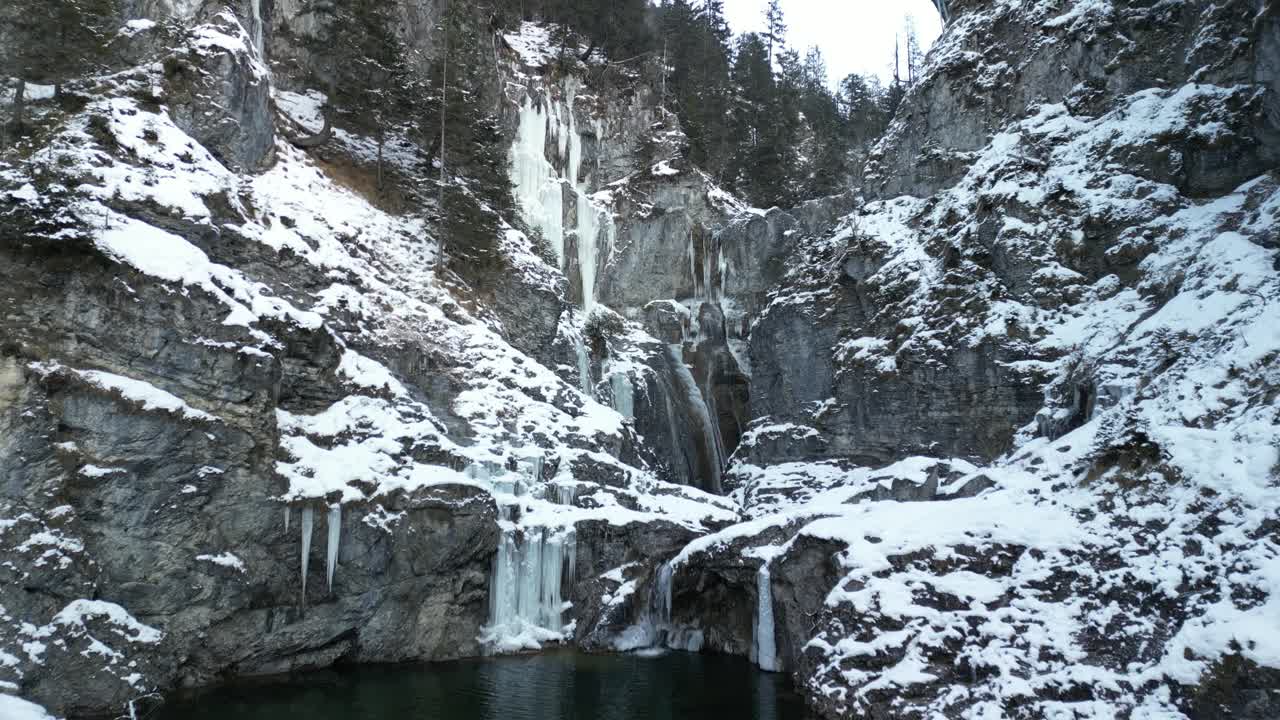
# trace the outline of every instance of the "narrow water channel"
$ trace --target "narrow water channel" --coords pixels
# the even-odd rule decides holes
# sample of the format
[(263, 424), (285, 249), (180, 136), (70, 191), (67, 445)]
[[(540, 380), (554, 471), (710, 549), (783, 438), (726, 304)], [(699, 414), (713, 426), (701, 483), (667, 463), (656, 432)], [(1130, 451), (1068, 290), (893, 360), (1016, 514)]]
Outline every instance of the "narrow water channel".
[(588, 655), (571, 652), (557, 653), (408, 666), (355, 668), (311, 673), (278, 680), (234, 685), (172, 697), (151, 716), (157, 720), (713, 720), (801, 720), (809, 716), (784, 675), (764, 673), (740, 658), (670, 652), (654, 656), (630, 655)]

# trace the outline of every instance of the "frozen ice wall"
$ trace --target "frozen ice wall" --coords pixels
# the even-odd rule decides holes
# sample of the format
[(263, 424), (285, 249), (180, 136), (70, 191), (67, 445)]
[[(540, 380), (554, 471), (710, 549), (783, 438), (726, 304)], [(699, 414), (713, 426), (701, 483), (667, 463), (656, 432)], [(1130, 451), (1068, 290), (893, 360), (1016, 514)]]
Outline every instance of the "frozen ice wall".
[[(582, 291), (582, 308), (589, 311), (595, 301), (595, 289), (598, 272), (616, 232), (611, 212), (594, 201), (590, 193), (591, 177), (583, 172), (583, 144), (574, 109), (576, 88), (575, 81), (567, 80), (563, 86), (563, 99), (557, 99), (549, 89), (539, 97), (526, 96), (521, 105), (516, 137), (510, 150), (511, 177), (520, 211), (530, 226), (540, 232), (554, 250), (561, 269), (567, 273), (573, 271), (566, 255), (569, 236), (574, 239), (576, 270)], [(566, 217), (571, 218), (572, 225), (566, 226)]]

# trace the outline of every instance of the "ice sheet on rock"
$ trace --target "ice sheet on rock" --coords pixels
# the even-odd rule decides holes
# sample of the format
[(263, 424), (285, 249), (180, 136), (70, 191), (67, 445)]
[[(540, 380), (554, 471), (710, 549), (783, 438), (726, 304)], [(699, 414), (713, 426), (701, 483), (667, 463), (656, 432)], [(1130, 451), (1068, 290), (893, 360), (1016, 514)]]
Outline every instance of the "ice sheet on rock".
[(118, 261), (132, 266), (143, 273), (164, 280), (201, 288), (227, 306), (230, 312), (223, 322), (227, 325), (251, 326), (261, 318), (277, 319), (310, 329), (320, 328), (322, 318), (315, 313), (299, 310), (284, 299), (267, 294), (263, 286), (250, 280), (237, 270), (211, 262), (203, 251), (176, 235), (94, 204), (88, 204), (79, 208), (80, 215), (89, 223), (105, 223), (106, 228), (96, 235), (95, 244), (105, 253)]
[(383, 365), (352, 350), (348, 349), (343, 352), (338, 371), (339, 375), (347, 379), (360, 388), (377, 391), (387, 391), (396, 396), (407, 396), (408, 392), (402, 383)]
[(321, 131), (324, 123), (323, 108), (329, 100), (325, 94), (313, 89), (309, 89), (302, 93), (280, 90), (276, 90), (273, 95), (277, 105), (288, 117), (310, 132), (317, 133)]

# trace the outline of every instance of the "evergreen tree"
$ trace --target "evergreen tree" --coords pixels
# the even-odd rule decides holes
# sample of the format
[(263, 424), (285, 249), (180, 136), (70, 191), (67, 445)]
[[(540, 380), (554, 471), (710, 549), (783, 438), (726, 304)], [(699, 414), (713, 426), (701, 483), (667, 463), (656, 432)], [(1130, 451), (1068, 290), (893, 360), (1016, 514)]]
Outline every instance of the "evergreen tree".
[(728, 119), (731, 98), (730, 75), (731, 50), (728, 44), (732, 34), (724, 15), (723, 0), (705, 0), (698, 16), (701, 33), (701, 51), (698, 59), (700, 75), (699, 94), (701, 113), (697, 120), (698, 143), (693, 149), (694, 161), (717, 177), (722, 177), (730, 146), (730, 129)]
[(905, 57), (907, 73), (907, 85), (913, 85), (919, 77), (923, 67), (924, 57), (920, 44), (913, 15), (907, 14), (904, 19)]
[(777, 146), (777, 100), (768, 52), (768, 41), (759, 34), (748, 33), (738, 39), (732, 74), (733, 94), (731, 114), (732, 132), (737, 144), (730, 159), (727, 178), (735, 192), (757, 205), (767, 205), (786, 182), (786, 168)]
[(689, 156), (693, 163), (718, 175), (723, 169), (727, 152), (729, 131), (726, 117), (729, 105), (729, 49), (725, 43), (730, 34), (723, 16), (722, 2), (706, 3), (696, 9), (688, 0), (666, 0), (659, 10), (658, 24), (663, 39), (663, 55), (670, 70), (666, 95), (671, 99), (689, 140)]
[(812, 47), (806, 54), (801, 67), (801, 109), (811, 131), (811, 142), (805, 153), (807, 160), (803, 167), (803, 180), (800, 191), (803, 197), (823, 196), (838, 192), (846, 173), (846, 157), (848, 146), (845, 122), (836, 98), (829, 88), (825, 61), (819, 48)]
[(886, 119), (882, 111), (884, 89), (878, 77), (850, 74), (840, 84), (839, 104), (849, 139), (853, 145), (868, 145), (885, 130)]
[(776, 49), (783, 47), (785, 43), (786, 27), (783, 12), (781, 8), (781, 0), (769, 0), (766, 10), (766, 22), (765, 39), (767, 43), (768, 58), (771, 66), (774, 60)]
[(437, 63), (432, 95), (436, 108), (427, 116), (435, 118), (440, 136), (436, 158), (439, 168), (439, 208), (441, 245), (448, 267), (469, 281), (474, 281), (501, 260), (498, 242), (501, 230), (501, 218), (515, 213), (500, 123), (493, 105), (486, 100), (491, 65), (489, 23), (479, 8), (460, 0), (453, 0), (445, 6), (440, 28), (444, 53)]
[(0, 67), (17, 78), (12, 113), (12, 123), (16, 132), (20, 132), (24, 122), (26, 83), (33, 82), (55, 85), (55, 95), (61, 95), (62, 85), (70, 79), (102, 69), (106, 58), (107, 48), (119, 20), (119, 12), (115, 0), (6, 0), (0, 8)]
[(396, 120), (413, 114), (422, 96), (422, 83), (411, 70), (411, 52), (395, 30), (395, 5), (377, 0), (317, 0), (308, 8), (321, 19), (320, 31), (307, 41), (308, 48), (318, 56), (329, 59), (326, 79), (331, 109), (341, 115), (350, 125), (373, 133), (377, 146), (377, 183), (380, 190), (384, 182), (384, 148), (387, 135)]

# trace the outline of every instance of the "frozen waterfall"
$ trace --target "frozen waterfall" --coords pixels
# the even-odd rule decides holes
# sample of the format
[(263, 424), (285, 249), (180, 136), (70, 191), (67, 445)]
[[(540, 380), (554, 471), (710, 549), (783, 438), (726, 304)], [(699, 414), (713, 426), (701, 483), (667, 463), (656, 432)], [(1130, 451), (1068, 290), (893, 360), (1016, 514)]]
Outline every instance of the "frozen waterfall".
[(580, 387), (583, 393), (589, 396), (594, 396), (593, 389), (593, 384), (591, 373), (590, 362), (584, 341), (580, 334), (575, 341), (575, 351), (578, 369), (579, 373)]
[(510, 652), (525, 649), (537, 649), (544, 643), (565, 640), (565, 626), (561, 618), (567, 606), (561, 593), (565, 578), (573, 578), (576, 562), (576, 534), (573, 528), (535, 528), (504, 528), (493, 567), (490, 588), (490, 616), (482, 640), (497, 652)]
[[(525, 98), (520, 109), (517, 133), (510, 152), (511, 176), (517, 202), (524, 218), (553, 248), (561, 269), (567, 273), (571, 270), (566, 253), (567, 234), (572, 234), (582, 295), (582, 310), (588, 313), (596, 301), (596, 281), (599, 269), (616, 237), (616, 228), (610, 211), (596, 204), (588, 192), (591, 183), (582, 177), (583, 141), (578, 129), (574, 108), (574, 88), (570, 84), (565, 101), (554, 100), (549, 93), (539, 102), (530, 97)], [(593, 396), (593, 383), (585, 344), (580, 337), (575, 343), (581, 390)], [(572, 193), (574, 227), (566, 228), (566, 193)], [(603, 132), (603, 126), (597, 122), (594, 126), (597, 135)]]
[(556, 169), (546, 158), (546, 145), (549, 127), (556, 134), (559, 126), (559, 116), (544, 111), (541, 106), (535, 106), (531, 98), (526, 98), (520, 110), (518, 131), (510, 152), (511, 176), (516, 200), (526, 221), (540, 232), (553, 249), (561, 267), (564, 268), (564, 228), (563, 181)]

